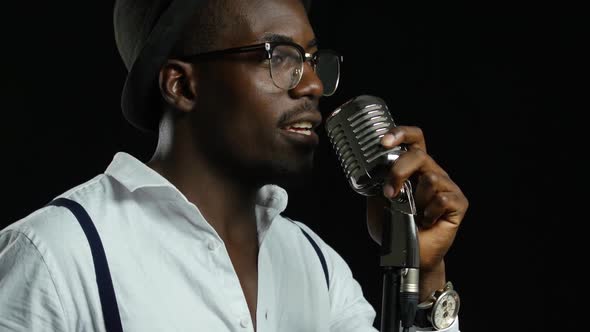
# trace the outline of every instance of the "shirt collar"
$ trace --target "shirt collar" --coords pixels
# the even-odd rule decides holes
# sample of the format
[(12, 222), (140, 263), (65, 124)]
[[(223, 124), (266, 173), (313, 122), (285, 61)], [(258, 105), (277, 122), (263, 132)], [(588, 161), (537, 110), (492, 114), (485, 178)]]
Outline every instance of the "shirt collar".
[(140, 188), (153, 187), (174, 187), (168, 180), (136, 158), (124, 152), (117, 152), (112, 161), (105, 171), (105, 174), (112, 177), (119, 182), (131, 192), (133, 192)]
[[(142, 162), (129, 154), (124, 152), (117, 152), (104, 173), (113, 178), (120, 183), (131, 192), (141, 189), (148, 188), (167, 187), (179, 192), (177, 188), (165, 178)], [(260, 244), (266, 232), (275, 218), (286, 209), (288, 198), (287, 192), (282, 188), (276, 185), (269, 184), (260, 188), (257, 194), (256, 203), (257, 226), (259, 237)]]
[(257, 222), (257, 227), (259, 244), (261, 244), (264, 238), (274, 219), (285, 210), (288, 202), (288, 196), (286, 191), (282, 188), (276, 185), (269, 184), (260, 188), (257, 194), (256, 208)]

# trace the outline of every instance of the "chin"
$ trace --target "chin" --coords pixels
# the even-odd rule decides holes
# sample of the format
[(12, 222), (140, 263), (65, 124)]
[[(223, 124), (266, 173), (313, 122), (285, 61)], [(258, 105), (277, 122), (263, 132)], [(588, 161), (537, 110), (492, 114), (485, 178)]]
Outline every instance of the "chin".
[(286, 189), (296, 189), (304, 187), (311, 183), (312, 173), (313, 169), (311, 165), (306, 165), (305, 167), (301, 167), (297, 169), (279, 169), (274, 171), (271, 177), (268, 182), (274, 184), (278, 185)]
[(253, 179), (256, 178), (257, 186), (262, 186), (268, 184), (275, 184), (286, 189), (290, 188), (294, 189), (303, 187), (307, 185), (311, 182), (313, 171), (313, 156), (309, 158), (300, 158), (296, 160), (272, 160), (262, 167), (257, 167), (257, 169), (254, 173)]

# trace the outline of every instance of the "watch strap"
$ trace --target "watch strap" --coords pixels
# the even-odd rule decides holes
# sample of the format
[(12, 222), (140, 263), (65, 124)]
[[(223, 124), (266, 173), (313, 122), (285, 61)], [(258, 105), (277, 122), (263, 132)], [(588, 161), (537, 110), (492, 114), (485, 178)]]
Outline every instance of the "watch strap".
[(428, 317), (429, 317), (431, 311), (431, 307), (426, 309), (421, 309), (419, 307), (416, 311), (415, 317), (414, 324), (416, 327), (425, 328), (432, 328), (433, 326)]

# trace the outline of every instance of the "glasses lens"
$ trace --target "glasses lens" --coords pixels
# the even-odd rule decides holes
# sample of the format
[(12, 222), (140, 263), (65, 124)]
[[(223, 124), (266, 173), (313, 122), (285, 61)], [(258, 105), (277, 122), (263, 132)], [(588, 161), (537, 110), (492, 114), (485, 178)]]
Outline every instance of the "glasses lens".
[(282, 89), (289, 90), (295, 87), (301, 79), (303, 66), (303, 59), (301, 54), (295, 47), (288, 45), (278, 45), (273, 50), (270, 66), (271, 76), (275, 85)]
[(330, 51), (319, 51), (316, 55), (316, 72), (318, 76), (322, 82), (324, 87), (324, 96), (329, 96), (335, 93), (339, 83), (340, 67), (340, 56)]

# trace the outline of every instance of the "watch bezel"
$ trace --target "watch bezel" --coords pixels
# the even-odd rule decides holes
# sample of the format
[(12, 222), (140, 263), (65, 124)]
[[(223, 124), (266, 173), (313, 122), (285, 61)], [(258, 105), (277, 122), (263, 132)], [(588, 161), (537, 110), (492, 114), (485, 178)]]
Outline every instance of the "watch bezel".
[[(436, 330), (447, 328), (453, 324), (457, 318), (460, 308), (460, 297), (457, 291), (455, 290), (450, 282), (448, 282), (444, 289), (435, 291), (433, 295), (434, 302), (433, 300), (429, 306), (428, 319), (432, 325)], [(456, 307), (454, 311), (454, 316), (450, 325), (446, 326), (437, 326), (434, 318), (436, 310), (439, 309), (443, 300), (448, 294), (454, 297), (456, 301)]]

